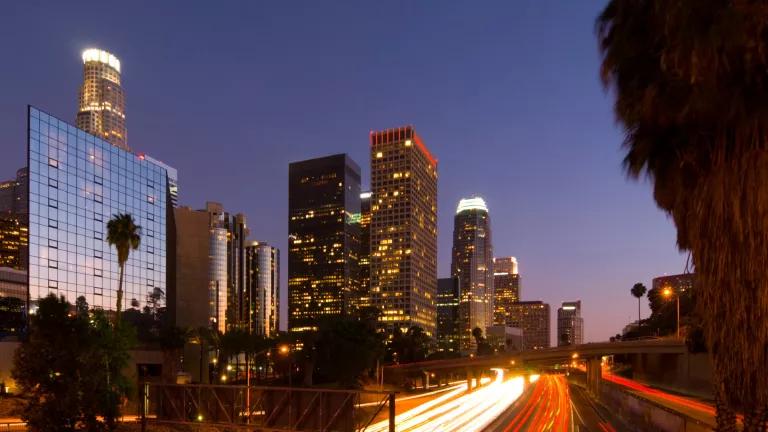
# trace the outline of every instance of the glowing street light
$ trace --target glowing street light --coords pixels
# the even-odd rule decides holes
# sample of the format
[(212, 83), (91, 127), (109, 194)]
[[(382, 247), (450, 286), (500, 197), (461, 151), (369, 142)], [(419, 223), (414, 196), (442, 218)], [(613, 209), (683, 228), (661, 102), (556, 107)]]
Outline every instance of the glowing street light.
[(677, 338), (680, 338), (680, 298), (679, 294), (674, 291), (671, 287), (667, 286), (662, 289), (662, 296), (668, 299), (674, 295), (676, 299), (676, 334)]
[(288, 357), (289, 366), (288, 369), (288, 396), (289, 400), (288, 407), (288, 424), (289, 430), (292, 430), (292, 407), (291, 396), (292, 382), (293, 366), (292, 359), (288, 355), (290, 352), (290, 347), (285, 344), (279, 346), (278, 350), (281, 355)]

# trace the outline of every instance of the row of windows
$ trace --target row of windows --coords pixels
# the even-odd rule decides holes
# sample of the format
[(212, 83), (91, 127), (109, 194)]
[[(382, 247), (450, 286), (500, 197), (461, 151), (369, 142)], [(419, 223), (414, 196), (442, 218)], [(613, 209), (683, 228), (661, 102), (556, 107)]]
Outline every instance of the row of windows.
[(70, 169), (66, 172), (58, 169), (58, 161), (49, 158), (47, 162), (49, 167), (56, 169), (48, 169), (42, 164), (38, 164), (38, 172), (44, 177), (49, 179), (48, 186), (59, 188), (61, 182), (61, 189), (71, 189), (77, 191), (88, 189), (109, 190), (113, 190), (131, 194), (142, 195), (152, 194), (157, 195), (160, 188), (154, 180), (148, 178), (146, 182), (130, 181), (117, 177), (116, 181), (110, 181), (108, 172), (105, 180), (104, 173)]
[[(114, 213), (132, 213), (143, 230), (140, 249), (131, 253), (126, 270), (126, 298), (142, 301), (153, 288), (165, 288), (165, 196), (166, 174), (165, 169), (92, 136), (52, 117), (32, 109), (30, 121), (30, 292), (34, 298), (54, 290), (74, 302), (77, 294), (83, 294), (106, 307), (115, 308), (111, 300), (115, 293), (118, 276), (115, 252), (104, 240), (106, 233), (106, 222)], [(102, 301), (95, 297), (111, 299)]]

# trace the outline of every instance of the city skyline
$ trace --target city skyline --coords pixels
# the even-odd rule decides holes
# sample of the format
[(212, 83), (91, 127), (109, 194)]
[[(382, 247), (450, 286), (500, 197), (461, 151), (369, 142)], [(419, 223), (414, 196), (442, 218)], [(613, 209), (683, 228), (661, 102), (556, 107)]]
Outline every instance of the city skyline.
[[(131, 147), (149, 152), (179, 169), (182, 188), (181, 203), (188, 205), (211, 199), (224, 202), (226, 207), (242, 210), (250, 219), (254, 238), (261, 238), (285, 250), (286, 176), (288, 162), (346, 151), (363, 166), (363, 178), (367, 180), (367, 130), (385, 126), (414, 123), (441, 162), (439, 210), (438, 276), (448, 276), (452, 206), (460, 196), (478, 193), (488, 198), (496, 213), (494, 231), (497, 255), (515, 255), (525, 263), (526, 300), (542, 299), (553, 305), (574, 297), (573, 290), (585, 301), (584, 315), (588, 318), (607, 303), (618, 305), (599, 320), (587, 319), (586, 340), (604, 340), (636, 316), (636, 304), (627, 291), (636, 280), (649, 284), (654, 275), (682, 273), (684, 259), (675, 252), (673, 227), (655, 207), (645, 185), (626, 184), (620, 171), (620, 157), (614, 146), (620, 134), (610, 127), (610, 101), (604, 97), (581, 118), (575, 111), (547, 109), (552, 97), (542, 93), (545, 103), (530, 102), (534, 115), (569, 113), (582, 120), (596, 116), (597, 133), (583, 134), (565, 119), (565, 128), (578, 143), (598, 137), (603, 146), (576, 153), (569, 149), (580, 147), (561, 135), (547, 130), (542, 118), (534, 122), (540, 130), (526, 130), (516, 126), (532, 119), (518, 112), (519, 117), (510, 119), (508, 110), (482, 110), (483, 119), (470, 133), (450, 127), (451, 123), (473, 123), (472, 113), (442, 107), (443, 115), (429, 115), (430, 104), (461, 104), (435, 92), (447, 88), (445, 80), (419, 93), (415, 107), (407, 108), (401, 104), (371, 105), (367, 115), (356, 114), (336, 125), (327, 121), (335, 115), (350, 114), (335, 103), (328, 113), (293, 111), (284, 104), (273, 104), (275, 95), (255, 84), (266, 95), (254, 110), (266, 121), (275, 121), (281, 114), (308, 124), (292, 132), (272, 125), (231, 126), (236, 135), (210, 126), (201, 128), (181, 114), (201, 119), (210, 111), (170, 102), (183, 87), (205, 78), (206, 68), (182, 67), (191, 76), (174, 83), (167, 74), (161, 76), (167, 92), (160, 92), (147, 81), (152, 68), (197, 64), (195, 56), (160, 59), (169, 46), (151, 49), (133, 48), (129, 34), (109, 35), (109, 26), (98, 25), (72, 35), (66, 26), (50, 28), (60, 41), (32, 38), (17, 46), (2, 42), (8, 52), (40, 52), (44, 42), (50, 43), (33, 62), (22, 55), (18, 72), (10, 71), (0, 90), (8, 96), (0, 104), (3, 147), (8, 153), (0, 164), (3, 179), (10, 179), (24, 161), (22, 121), (26, 105), (31, 102), (67, 121), (74, 122), (72, 105), (81, 78), (80, 51), (94, 44), (116, 54), (123, 62), (123, 79), (130, 97)], [(235, 168), (211, 180), (194, 176), (203, 164), (224, 162), (213, 150), (222, 145), (226, 155), (235, 143), (251, 147), (257, 154), (275, 142), (286, 149), (258, 160), (244, 156)], [(597, 62), (591, 27), (578, 31), (579, 53), (588, 48), (589, 65), (576, 65), (588, 70), (590, 102), (600, 95), (595, 69)], [(522, 158), (512, 162), (509, 176), (489, 158), (463, 151), (467, 143), (487, 138), (489, 151)], [(328, 96), (311, 89), (315, 79), (331, 80), (334, 68), (321, 68), (317, 77), (308, 81), (290, 77), (301, 84), (293, 91), (280, 86), (296, 102), (302, 92), (310, 103)], [(253, 175), (261, 182), (271, 181), (276, 192), (256, 197), (252, 188), (241, 191), (226, 191), (235, 180), (246, 181)], [(531, 176), (532, 171), (548, 167), (544, 154), (564, 149), (559, 167), (572, 166), (556, 176)], [(571, 13), (595, 14), (593, 10), (570, 12), (566, 6), (563, 11), (524, 12), (541, 20)], [(487, 12), (470, 14), (468, 26), (482, 36), (478, 23), (490, 20)], [(238, 99), (230, 88), (212, 100), (217, 107)], [(353, 74), (351, 83), (339, 82), (339, 87), (350, 86), (349, 92), (372, 83)], [(451, 20), (456, 15), (447, 12), (431, 20), (433, 26)], [(421, 69), (418, 83), (437, 73), (437, 69)], [(573, 183), (553, 198), (547, 194), (565, 182)], [(23, 85), (25, 74), (38, 79), (39, 85)], [(36, 10), (33, 6), (16, 11), (20, 19)], [(598, 165), (599, 176), (577, 177)], [(418, 50), (447, 48), (438, 43), (413, 49)], [(516, 184), (515, 188), (498, 189), (493, 183)], [(498, 176), (487, 175), (486, 166), (497, 167)], [(48, 83), (40, 80), (54, 70), (58, 73)], [(400, 81), (384, 81), (388, 89), (402, 85)], [(416, 8), (416, 19), (430, 21), (421, 10)], [(272, 68), (267, 75), (275, 83), (280, 79)], [(43, 14), (52, 19), (58, 12), (55, 7)], [(295, 145), (299, 141), (311, 143), (311, 150)], [(235, 123), (244, 121), (243, 113), (234, 113)], [(128, 9), (128, 20), (135, 19), (136, 10)], [(529, 76), (535, 86), (547, 83)], [(12, 32), (19, 27), (8, 23), (6, 31)], [(443, 78), (460, 79), (457, 71)], [(513, 127), (488, 127), (511, 122)], [(449, 40), (466, 49), (455, 36)], [(240, 74), (234, 81), (247, 86)], [(520, 32), (533, 31), (528, 23)], [(297, 39), (287, 44), (297, 49)], [(233, 53), (225, 50), (222, 60)], [(207, 155), (195, 160), (194, 153)], [(348, 14), (363, 13), (353, 8)], [(163, 121), (151, 119), (162, 114)], [(221, 141), (219, 133), (229, 134)]]

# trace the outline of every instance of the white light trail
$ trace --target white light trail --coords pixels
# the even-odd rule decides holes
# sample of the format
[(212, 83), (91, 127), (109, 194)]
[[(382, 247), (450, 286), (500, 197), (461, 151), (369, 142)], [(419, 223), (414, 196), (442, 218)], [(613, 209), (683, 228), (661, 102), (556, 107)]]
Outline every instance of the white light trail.
[[(421, 393), (409, 396), (398, 398), (396, 398), (396, 402), (404, 401), (432, 396), (433, 395), (461, 388), (462, 389), (466, 389), (466, 384), (458, 384), (425, 393)], [(362, 403), (357, 405), (357, 407), (367, 407), (380, 405), (382, 401), (376, 401), (374, 402)]]
[[(515, 401), (523, 392), (525, 381), (523, 377), (515, 377), (505, 381), (503, 369), (494, 369), (497, 377), (488, 385), (467, 393), (465, 385), (442, 396), (408, 411), (396, 417), (397, 432), (425, 432), (442, 431), (473, 432), (482, 430), (486, 427)], [(380, 432), (386, 432), (389, 423), (385, 420), (374, 425), (365, 431)], [(490, 379), (484, 379), (482, 383), (488, 383)]]

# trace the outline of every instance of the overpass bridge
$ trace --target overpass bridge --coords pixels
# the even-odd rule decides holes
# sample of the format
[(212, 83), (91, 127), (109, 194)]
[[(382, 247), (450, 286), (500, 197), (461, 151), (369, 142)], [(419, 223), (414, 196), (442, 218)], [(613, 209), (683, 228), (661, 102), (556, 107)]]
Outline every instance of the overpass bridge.
[(478, 357), (467, 357), (390, 365), (382, 368), (382, 380), (388, 377), (396, 379), (411, 376), (425, 376), (427, 381), (432, 373), (467, 373), (468, 389), (472, 389), (472, 379), (478, 376), (484, 370), (494, 367), (514, 368), (551, 366), (571, 362), (574, 358), (586, 362), (587, 382), (587, 389), (597, 394), (601, 380), (601, 361), (603, 356), (626, 354), (684, 354), (688, 351), (685, 343), (682, 339), (665, 338), (616, 342), (602, 342), (501, 354)]

